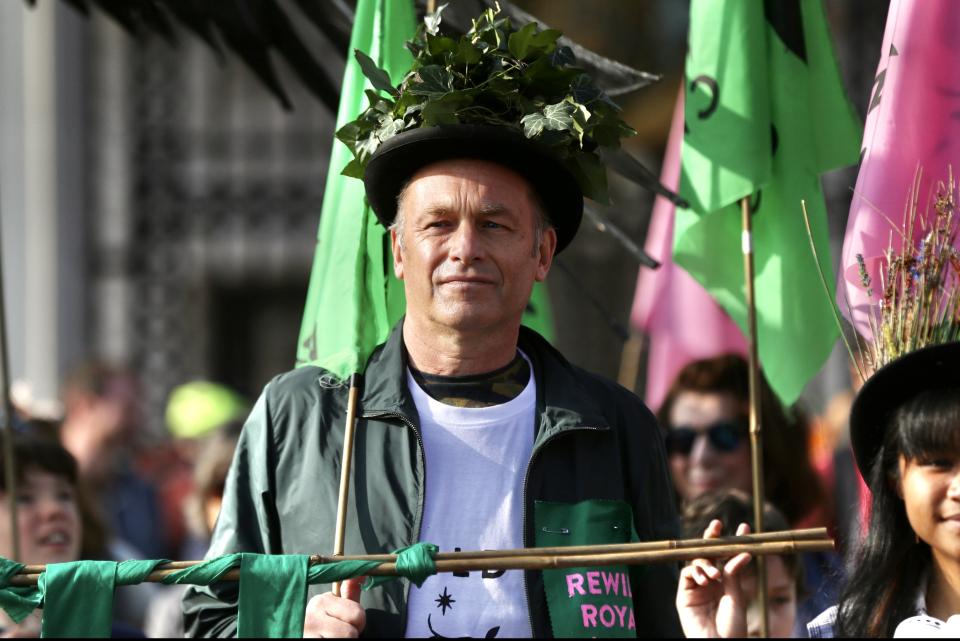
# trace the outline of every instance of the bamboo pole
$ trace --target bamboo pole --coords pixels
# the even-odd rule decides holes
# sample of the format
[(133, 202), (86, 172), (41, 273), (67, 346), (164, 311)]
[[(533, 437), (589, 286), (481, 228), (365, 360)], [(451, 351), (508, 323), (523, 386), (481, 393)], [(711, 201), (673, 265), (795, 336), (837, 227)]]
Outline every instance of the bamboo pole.
[[(748, 313), (748, 327), (749, 401), (749, 431), (751, 450), (751, 464), (753, 491), (754, 525), (757, 534), (763, 533), (763, 511), (765, 499), (763, 472), (762, 449), (761, 401), (759, 392), (760, 374), (759, 366), (754, 273), (754, 262), (751, 213), (748, 198), (742, 198), (741, 203), (742, 233), (742, 250), (744, 262), (744, 271), (746, 302)], [(760, 636), (766, 639), (769, 635), (766, 560), (760, 555), (757, 559), (757, 598), (760, 615)]]
[(635, 330), (631, 331), (630, 338), (624, 343), (621, 354), (620, 366), (618, 376), (618, 383), (627, 389), (635, 392), (644, 343), (644, 336)]
[[(13, 417), (13, 407), (10, 396), (10, 374), (8, 344), (5, 320), (6, 316), (5, 297), (3, 283), (2, 259), (0, 261), (0, 383), (3, 400), (4, 421), (3, 427), (3, 456), (5, 472), (5, 485), (6, 493), (9, 498), (8, 502), (11, 537), (11, 551), (13, 561), (20, 560), (20, 541), (18, 525), (17, 492), (17, 478), (15, 473)], [(2, 234), (0, 234), (0, 243), (2, 243)], [(2, 250), (0, 250), (0, 258), (2, 258)]]
[[(341, 464), (341, 473), (335, 531), (334, 548), (334, 555), (342, 555), (344, 550), (346, 517), (349, 504), (349, 483), (352, 460), (356, 421), (356, 408), (362, 377), (356, 373), (350, 376), (350, 385)], [(341, 583), (333, 583), (332, 591), (335, 596), (340, 596)]]
[[(769, 554), (781, 555), (834, 549), (833, 540), (821, 536), (821, 531), (793, 536), (794, 531), (773, 533), (779, 536), (765, 538), (753, 536), (731, 537), (602, 546), (580, 546), (569, 548), (534, 548), (500, 551), (485, 551), (438, 554), (435, 560), (437, 572), (459, 572), (520, 569), (539, 570), (618, 565), (632, 565), (684, 561), (700, 558), (729, 558), (741, 553), (749, 553), (760, 558)], [(396, 555), (368, 555), (333, 559), (319, 556), (311, 557), (311, 564), (336, 560), (356, 560), (383, 561), (382, 565), (369, 571), (368, 576), (396, 576)], [(35, 585), (45, 566), (29, 566), (11, 579), (10, 585), (17, 586)], [(149, 574), (146, 582), (159, 582), (169, 575), (201, 562), (172, 562)], [(221, 580), (238, 580), (239, 570), (232, 570), (224, 575)], [(546, 550), (559, 550), (552, 554)]]
[[(434, 557), (435, 561), (475, 559), (489, 559), (505, 557), (526, 557), (534, 554), (559, 556), (632, 552), (645, 552), (710, 548), (728, 545), (746, 545), (776, 542), (829, 541), (827, 528), (820, 528), (778, 531), (761, 534), (755, 534), (708, 539), (692, 539), (613, 544), (570, 546), (451, 552), (440, 552)], [(330, 563), (341, 561), (372, 561), (391, 563), (396, 561), (397, 554), (370, 554), (337, 556), (311, 555), (310, 565)], [(172, 561), (162, 565), (163, 570), (179, 570), (195, 566), (204, 561)], [(45, 565), (26, 565), (19, 574), (38, 574), (44, 571)]]

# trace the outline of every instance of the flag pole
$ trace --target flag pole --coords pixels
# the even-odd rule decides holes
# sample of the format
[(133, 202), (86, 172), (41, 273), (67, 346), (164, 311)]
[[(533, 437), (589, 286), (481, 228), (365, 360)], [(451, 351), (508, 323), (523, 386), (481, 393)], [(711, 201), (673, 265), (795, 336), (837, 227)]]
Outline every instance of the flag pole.
[[(748, 315), (749, 415), (749, 434), (750, 438), (754, 518), (755, 533), (763, 533), (764, 484), (762, 455), (761, 400), (759, 391), (760, 373), (758, 353), (755, 291), (754, 284), (754, 260), (752, 236), (752, 225), (749, 198), (741, 198), (742, 238), (746, 300)], [(757, 594), (758, 606), (761, 614), (760, 627), (760, 635), (764, 638), (769, 637), (768, 617), (766, 560), (762, 555), (755, 558), (757, 573)]]
[[(14, 453), (13, 448), (13, 408), (10, 396), (9, 356), (5, 320), (5, 302), (3, 282), (2, 253), (0, 249), (0, 382), (3, 400), (4, 419), (3, 432), (3, 456), (5, 471), (5, 479), (6, 495), (11, 498), (8, 502), (10, 515), (11, 547), (12, 560), (16, 561), (20, 560), (20, 545), (18, 525), (17, 495)], [(2, 221), (2, 207), (0, 207), (0, 221)]]
[[(350, 376), (348, 401), (341, 466), (341, 473), (335, 531), (334, 548), (333, 555), (342, 556), (344, 552), (345, 528), (349, 494), (349, 483), (354, 441), (356, 421), (356, 410), (360, 387), (362, 383), (362, 375), (355, 373)], [(340, 596), (341, 582), (334, 582), (331, 590), (335, 596)]]

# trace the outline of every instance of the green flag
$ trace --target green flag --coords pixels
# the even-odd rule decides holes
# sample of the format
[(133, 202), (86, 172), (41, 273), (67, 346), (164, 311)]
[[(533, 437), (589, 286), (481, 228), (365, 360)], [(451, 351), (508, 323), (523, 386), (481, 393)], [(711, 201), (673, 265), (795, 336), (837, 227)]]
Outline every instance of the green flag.
[[(842, 88), (820, 0), (692, 0), (689, 45), (685, 74), (685, 133), (681, 154), (680, 192), (692, 206), (676, 210), (674, 257), (726, 310), (747, 334), (747, 317), (742, 253), (740, 199), (749, 197), (752, 211), (759, 355), (764, 372), (782, 402), (793, 403), (829, 355), (838, 334), (829, 301), (822, 288), (806, 235), (799, 201), (805, 199), (817, 247), (828, 248), (828, 229), (819, 173), (857, 162), (862, 128)], [(831, 264), (821, 265), (831, 284)]]
[[(340, 175), (341, 170), (352, 160), (350, 149), (335, 139), (331, 154), (320, 220), (317, 243), (297, 349), (297, 365), (316, 364), (343, 378), (362, 370), (372, 350), (384, 340), (405, 311), (404, 285), (393, 276), (389, 234), (365, 204), (363, 181)], [(337, 129), (354, 119), (366, 106), (365, 88), (372, 90), (352, 52), (358, 48), (390, 74), (393, 83), (398, 84), (412, 65), (412, 56), (403, 44), (414, 35), (416, 23), (412, 0), (358, 0), (337, 117)], [(551, 340), (553, 331), (545, 288), (539, 282), (534, 289), (524, 322)]]

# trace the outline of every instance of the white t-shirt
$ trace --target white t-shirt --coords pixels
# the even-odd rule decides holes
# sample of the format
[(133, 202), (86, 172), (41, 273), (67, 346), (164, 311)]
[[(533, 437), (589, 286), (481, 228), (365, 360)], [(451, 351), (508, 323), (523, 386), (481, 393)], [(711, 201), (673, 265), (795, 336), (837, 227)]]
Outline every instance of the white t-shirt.
[[(530, 380), (519, 396), (505, 403), (487, 408), (463, 408), (447, 405), (430, 397), (408, 372), (408, 383), (419, 414), (426, 461), (426, 493), (420, 540), (437, 544), (441, 551), (523, 548), (523, 481), (533, 445), (536, 389), (531, 367)], [(428, 578), (421, 587), (411, 586), (405, 637), (532, 637), (522, 570), (462, 574), (442, 573)]]

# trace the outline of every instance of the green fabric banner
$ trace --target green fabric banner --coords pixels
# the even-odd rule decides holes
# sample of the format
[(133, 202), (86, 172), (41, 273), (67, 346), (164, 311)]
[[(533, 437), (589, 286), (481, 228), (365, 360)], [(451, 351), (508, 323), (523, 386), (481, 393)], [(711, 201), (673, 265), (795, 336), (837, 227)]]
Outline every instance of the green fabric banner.
[(818, 174), (857, 162), (862, 128), (843, 90), (820, 0), (693, 0), (691, 4), (689, 43), (685, 74), (685, 134), (681, 154), (680, 194), (691, 203), (691, 209), (676, 209), (674, 257), (726, 310), (747, 334), (747, 313), (743, 270), (740, 199), (748, 197), (753, 213), (753, 247), (755, 254), (759, 354), (764, 372), (782, 402), (793, 403), (830, 354), (837, 335), (830, 304), (820, 282), (805, 230), (799, 201), (804, 198), (828, 283), (833, 284), (826, 212)]
[[(553, 635), (560, 638), (635, 638), (637, 634), (629, 569), (625, 565), (573, 568), (542, 571)], [(632, 512), (629, 505), (622, 501), (604, 500), (587, 500), (573, 504), (538, 501), (534, 505), (535, 541), (536, 547), (546, 547), (627, 543), (633, 539)]]
[[(208, 585), (219, 580), (231, 569), (240, 567), (238, 638), (299, 638), (303, 632), (308, 584), (330, 583), (360, 576), (379, 566), (382, 562), (350, 560), (308, 566), (309, 555), (267, 555), (233, 552), (172, 573), (161, 579), (164, 584)], [(131, 585), (143, 582), (165, 560), (101, 561), (81, 561), (49, 565), (40, 576), (36, 587), (10, 587), (9, 580), (23, 569), (23, 565), (0, 557), (0, 605), (17, 624), (38, 607), (43, 607), (42, 632), (43, 637), (110, 637), (114, 594), (116, 585)], [(419, 543), (396, 551), (396, 576), (371, 577), (364, 584), (365, 590), (402, 576), (419, 586), (424, 579), (437, 572), (434, 557), (439, 549), (431, 543)]]
[(303, 635), (307, 592), (307, 568), (309, 559), (308, 555), (272, 555), (244, 554), (241, 563), (239, 593), (238, 638), (299, 638)]
[(79, 561), (75, 562), (49, 564), (40, 578), (40, 591), (43, 595), (42, 636), (46, 638), (109, 638), (111, 629), (113, 599), (118, 563), (111, 561)]
[[(342, 176), (339, 172), (353, 159), (349, 149), (334, 139), (320, 219), (317, 243), (297, 349), (297, 365), (317, 364), (343, 378), (362, 370), (372, 350), (386, 339), (391, 329), (405, 313), (405, 297), (402, 283), (393, 274), (389, 234), (366, 205), (362, 181)], [(394, 84), (398, 84), (412, 64), (412, 57), (403, 43), (414, 35), (416, 25), (412, 0), (358, 0), (356, 14), (342, 87), (336, 125), (338, 129), (356, 117), (367, 104), (364, 89), (371, 89), (353, 55), (353, 49), (360, 49), (389, 73)], [(542, 283), (536, 283), (524, 322), (551, 341), (554, 335), (546, 289)]]

